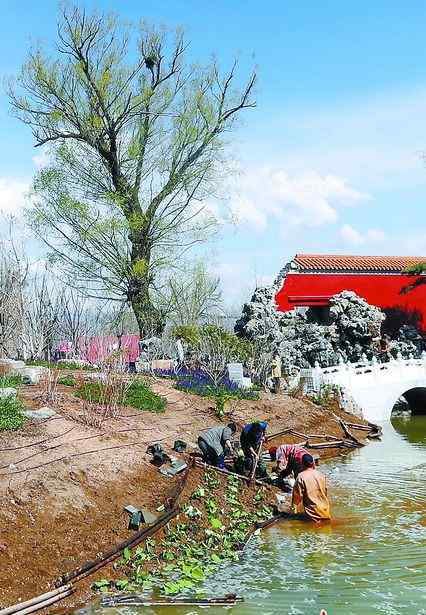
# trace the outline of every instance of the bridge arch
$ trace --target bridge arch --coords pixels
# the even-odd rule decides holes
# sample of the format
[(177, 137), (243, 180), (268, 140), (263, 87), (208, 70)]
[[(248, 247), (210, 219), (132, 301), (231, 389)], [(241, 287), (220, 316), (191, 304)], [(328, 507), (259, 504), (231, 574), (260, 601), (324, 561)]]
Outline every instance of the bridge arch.
[[(424, 390), (426, 395), (426, 373), (423, 379), (410, 379), (397, 381), (393, 383), (382, 383), (386, 385), (386, 392), (383, 396), (382, 403), (376, 405), (379, 406), (375, 412), (368, 404), (364, 404), (363, 411), (367, 420), (373, 420), (371, 417), (371, 410), (375, 414), (375, 418), (380, 422), (390, 420), (394, 406), (400, 397), (405, 395), (408, 391), (415, 391)], [(381, 386), (380, 379), (377, 384), (379, 396)]]
[(417, 412), (426, 414), (426, 353), (423, 353), (421, 358), (415, 359), (405, 359), (401, 357), (384, 364), (379, 364), (375, 359), (369, 363), (366, 359), (357, 364), (342, 364), (328, 368), (321, 368), (317, 365), (313, 370), (312, 376), (314, 389), (319, 390), (321, 384), (336, 384), (342, 388), (344, 395), (344, 400), (351, 400), (362, 413), (363, 417), (372, 422), (382, 422), (390, 420), (393, 408), (397, 400), (406, 393), (410, 396)]
[(416, 415), (426, 415), (426, 383), (425, 386), (416, 386), (413, 388), (409, 389), (400, 395), (406, 400), (411, 414)]

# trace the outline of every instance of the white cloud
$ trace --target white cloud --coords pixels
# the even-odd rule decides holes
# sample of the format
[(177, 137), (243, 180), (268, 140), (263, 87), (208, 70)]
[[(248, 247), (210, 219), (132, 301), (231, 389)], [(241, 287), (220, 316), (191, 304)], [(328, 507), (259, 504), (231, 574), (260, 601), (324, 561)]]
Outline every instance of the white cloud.
[(343, 206), (354, 205), (371, 197), (351, 187), (345, 179), (333, 174), (321, 174), (315, 171), (305, 171), (291, 174), (284, 168), (276, 168), (269, 165), (258, 168), (253, 168), (240, 175), (230, 200), (230, 209), (236, 221), (263, 232), (270, 223), (277, 223), (283, 228), (294, 226), (316, 227), (321, 225), (335, 223), (339, 216), (338, 209)]
[(267, 226), (267, 217), (266, 212), (247, 196), (243, 195), (237, 195), (231, 199), (230, 207), (233, 219), (238, 223), (243, 223), (259, 230), (265, 230)]
[(375, 229), (371, 229), (367, 231), (366, 237), (367, 241), (380, 242), (385, 240), (386, 236), (385, 232), (381, 230)]
[(329, 99), (323, 107), (309, 103), (304, 109), (299, 105), (288, 109), (286, 113), (267, 114), (269, 119), (257, 133), (263, 135), (248, 152), (251, 161), (273, 159), (290, 172), (296, 172), (311, 167), (322, 173), (327, 173), (331, 168), (336, 175), (348, 178), (349, 182), (367, 191), (403, 189), (424, 186), (426, 182), (426, 172), (422, 154), (426, 148), (426, 128), (423, 120), (426, 103), (426, 87), (414, 87), (409, 89), (385, 91), (374, 96), (346, 100), (340, 97), (335, 105)]
[(17, 179), (5, 177), (0, 177), (0, 212), (7, 214), (19, 214), (25, 204), (25, 199), (30, 187), (28, 182), (27, 182), (22, 179)]
[(352, 245), (361, 245), (363, 242), (363, 238), (361, 234), (355, 229), (349, 225), (343, 225), (340, 230), (340, 235), (344, 240)]
[(227, 262), (217, 263), (212, 266), (212, 272), (220, 278), (223, 298), (228, 307), (241, 302), (243, 297), (246, 298), (250, 296), (255, 286), (255, 277), (253, 273), (250, 269), (250, 264), (246, 262), (241, 262), (236, 261), (232, 262)]
[(369, 229), (363, 234), (351, 226), (345, 223), (340, 229), (340, 236), (348, 243), (354, 246), (358, 246), (363, 245), (367, 243), (371, 243), (384, 241), (386, 236), (382, 230), (374, 229)]

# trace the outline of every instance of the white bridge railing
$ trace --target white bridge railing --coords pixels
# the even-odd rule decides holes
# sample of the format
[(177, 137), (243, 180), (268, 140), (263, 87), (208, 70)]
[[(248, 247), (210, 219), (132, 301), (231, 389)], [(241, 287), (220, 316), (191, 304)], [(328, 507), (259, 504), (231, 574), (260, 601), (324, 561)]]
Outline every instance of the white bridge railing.
[(394, 404), (403, 393), (412, 388), (419, 387), (426, 387), (426, 352), (423, 352), (420, 358), (411, 358), (405, 359), (400, 355), (386, 363), (379, 363), (375, 357), (369, 362), (364, 355), (358, 363), (348, 363), (342, 362), (335, 366), (322, 368), (317, 364), (310, 371), (311, 382), (309, 384), (313, 391), (319, 392), (322, 385), (332, 384), (337, 385), (343, 390), (344, 398), (350, 397), (362, 411), (367, 420), (377, 421), (389, 419)]

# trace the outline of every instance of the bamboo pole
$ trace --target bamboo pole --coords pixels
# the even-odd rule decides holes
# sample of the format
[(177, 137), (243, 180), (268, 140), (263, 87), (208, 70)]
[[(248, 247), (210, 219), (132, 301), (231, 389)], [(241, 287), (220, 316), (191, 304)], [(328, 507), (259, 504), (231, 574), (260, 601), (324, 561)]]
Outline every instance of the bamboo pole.
[(260, 440), (259, 444), (257, 453), (256, 453), (254, 461), (252, 470), (250, 474), (249, 484), (251, 484), (255, 478), (256, 471), (259, 461), (264, 441), (264, 435)]
[(359, 447), (361, 447), (365, 446), (363, 442), (360, 441), (357, 437), (352, 434), (343, 419), (340, 419), (340, 424), (345, 434), (349, 439), (354, 441)]
[(330, 442), (322, 442), (313, 444), (307, 443), (306, 448), (317, 449), (338, 448), (345, 445), (343, 440), (338, 440), (340, 441)]
[(103, 607), (139, 606), (168, 606), (187, 605), (200, 606), (223, 605), (223, 606), (236, 604), (238, 602), (243, 602), (243, 598), (233, 595), (228, 595), (223, 597), (208, 599), (195, 599), (195, 598), (164, 600), (159, 599), (148, 600), (141, 595), (124, 595), (126, 594), (104, 599), (101, 603)]
[(114, 547), (94, 560), (87, 562), (78, 568), (63, 575), (56, 580), (55, 586), (60, 587), (71, 580), (81, 576), (91, 574), (105, 565), (118, 558), (121, 552), (126, 548), (132, 548), (138, 544), (143, 540), (154, 534), (176, 516), (181, 511), (175, 508), (164, 515), (153, 524), (137, 533), (127, 540)]
[(355, 423), (346, 422), (346, 425), (351, 428), (364, 431), (372, 431), (373, 428), (368, 425), (357, 424)]
[[(230, 476), (234, 477), (244, 482), (249, 483), (250, 479), (249, 477), (232, 472), (223, 468), (219, 468), (215, 466), (210, 465), (198, 460), (195, 460), (195, 466), (206, 470), (211, 469), (219, 473)], [(264, 482), (258, 479), (257, 478), (254, 482), (257, 484), (264, 486)]]
[(266, 443), (275, 438), (280, 436), (288, 434), (291, 430), (291, 428), (287, 428), (283, 430), (265, 437), (265, 441)]
[[(22, 469), (7, 473), (1, 473), (0, 477), (10, 477), (19, 474), (27, 472), (44, 467), (53, 463), (85, 455), (117, 449), (132, 446), (136, 446), (146, 444), (144, 441), (135, 442), (97, 449), (75, 453), (63, 456), (31, 467)], [(55, 446), (50, 448), (56, 448)]]
[(290, 428), (290, 433), (291, 435), (295, 435), (304, 438), (306, 441), (309, 437), (309, 436), (301, 432), (291, 429)]
[(383, 430), (382, 427), (376, 424), (369, 422), (368, 421), (368, 426), (371, 427), (372, 430), (381, 434), (382, 434)]
[(269, 519), (263, 522), (258, 522), (255, 524), (257, 529), (264, 529), (270, 526), (283, 519), (289, 518), (291, 514), (282, 512), (275, 515)]
[(334, 436), (326, 434), (310, 434), (306, 437), (308, 437), (308, 439), (315, 438), (322, 438), (326, 440), (327, 441), (339, 441), (342, 439), (341, 438)]
[(42, 602), (40, 602), (32, 606), (30, 606), (23, 610), (16, 612), (20, 615), (25, 615), (45, 608), (60, 601), (61, 600), (71, 595), (74, 591), (74, 589), (69, 590)]
[(24, 613), (29, 613), (54, 603), (71, 594), (74, 590), (71, 584), (66, 585), (51, 591), (40, 595), (21, 603), (18, 603), (12, 606), (0, 610), (0, 615), (10, 615), (14, 613), (19, 613), (19, 615), (24, 615)]

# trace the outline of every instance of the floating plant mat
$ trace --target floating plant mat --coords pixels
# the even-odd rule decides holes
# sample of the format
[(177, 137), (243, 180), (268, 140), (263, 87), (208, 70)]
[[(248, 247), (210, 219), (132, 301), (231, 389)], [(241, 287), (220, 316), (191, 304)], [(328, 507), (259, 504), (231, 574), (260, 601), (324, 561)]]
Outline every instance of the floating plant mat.
[(93, 588), (103, 593), (115, 590), (130, 592), (151, 591), (168, 596), (175, 596), (182, 593), (198, 594), (200, 587), (209, 575), (217, 571), (225, 562), (238, 561), (243, 547), (258, 523), (272, 517), (272, 510), (267, 504), (268, 488), (246, 485), (233, 476), (220, 476), (213, 470), (202, 471), (198, 469), (189, 477), (182, 500), (182, 512), (157, 533), (135, 549), (125, 549), (122, 556), (115, 565), (115, 570), (123, 573), (123, 577), (115, 580), (105, 579), (94, 582)]

